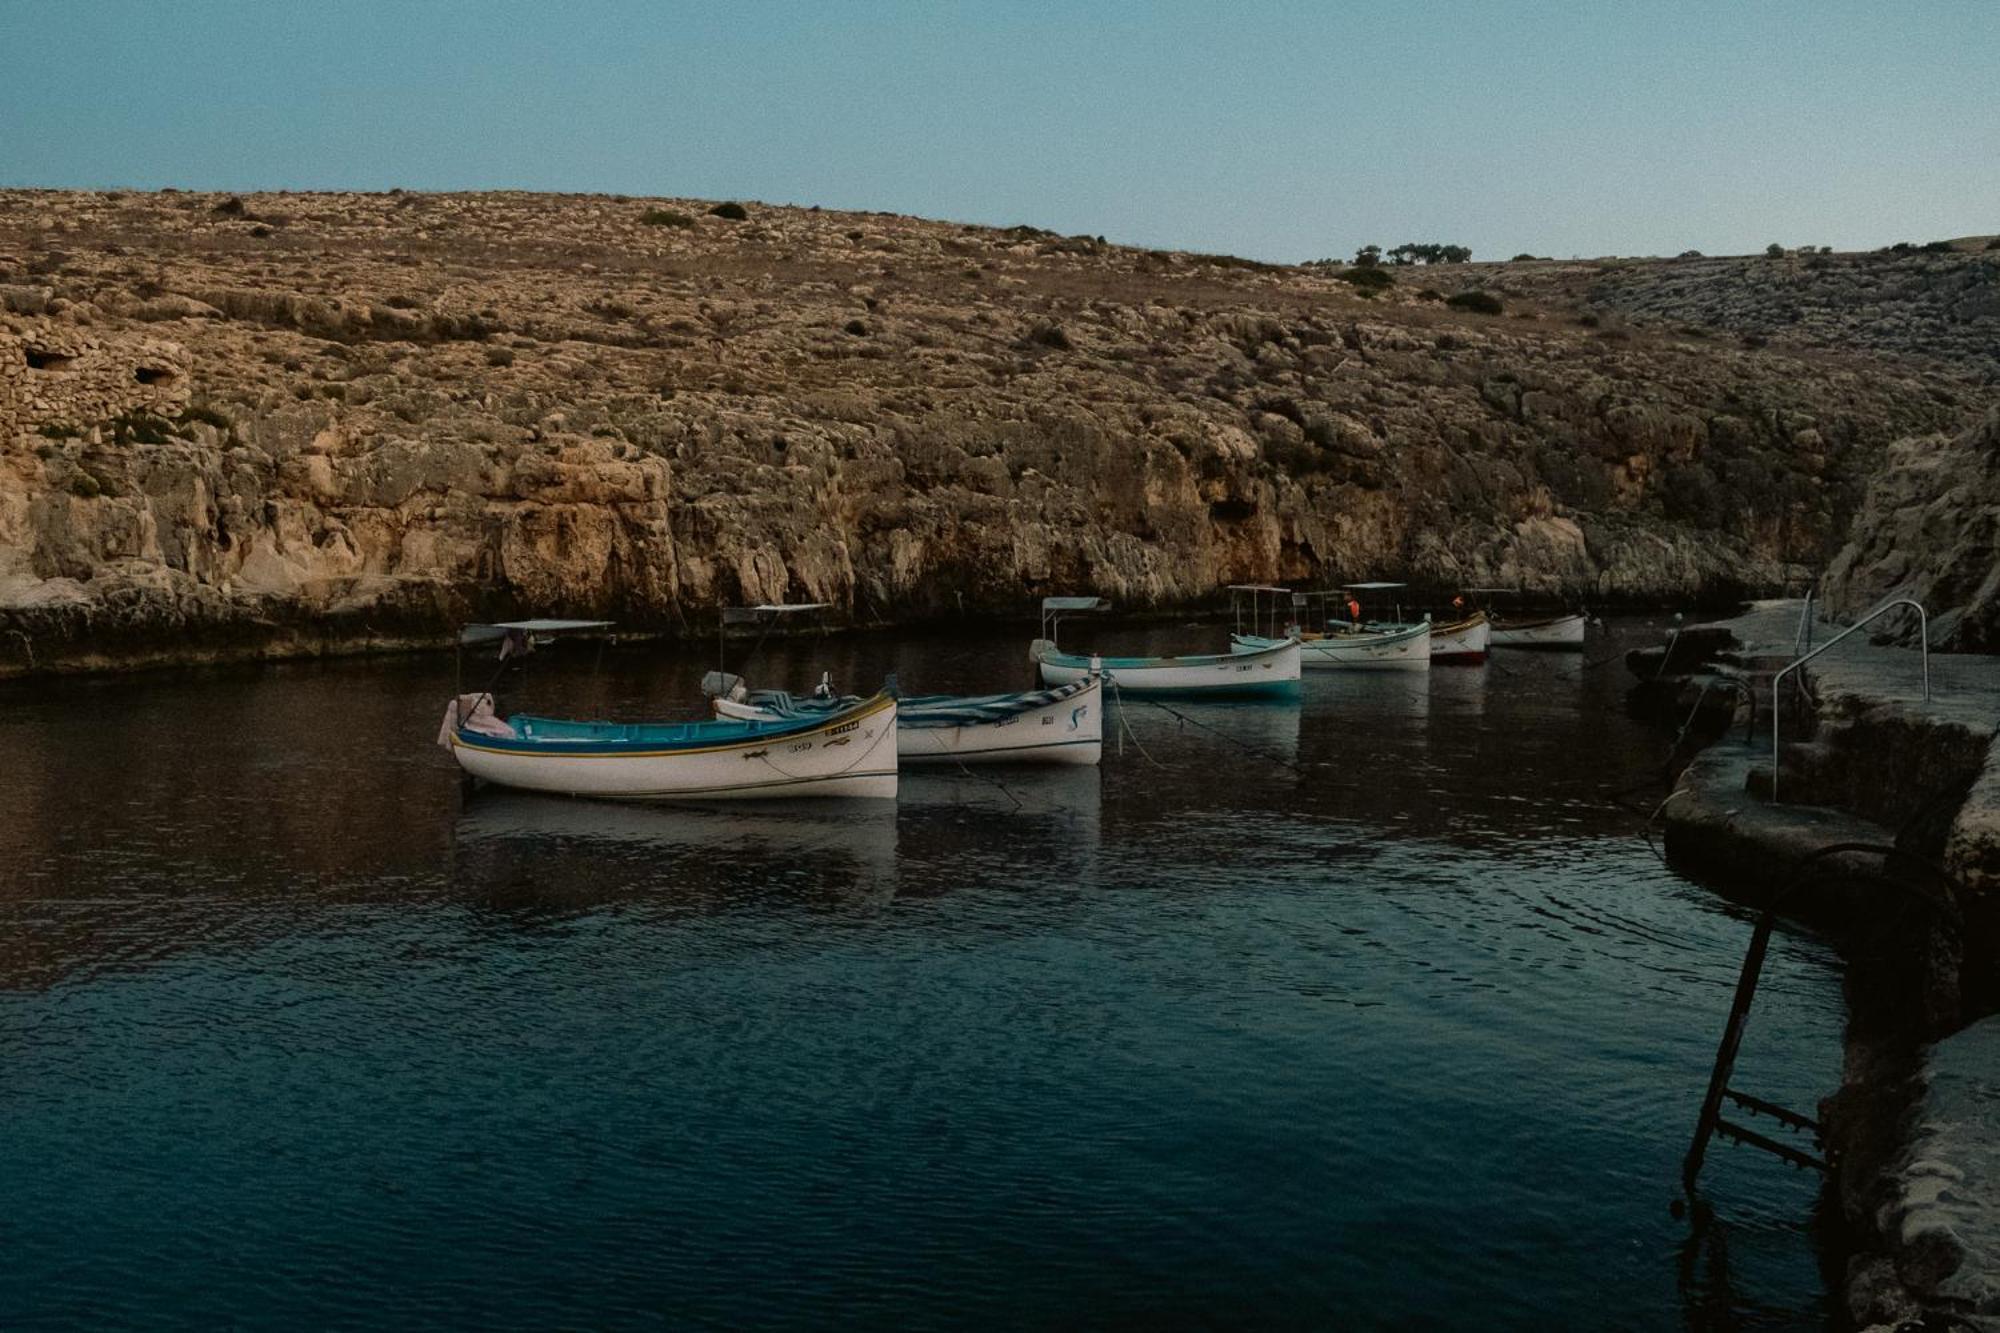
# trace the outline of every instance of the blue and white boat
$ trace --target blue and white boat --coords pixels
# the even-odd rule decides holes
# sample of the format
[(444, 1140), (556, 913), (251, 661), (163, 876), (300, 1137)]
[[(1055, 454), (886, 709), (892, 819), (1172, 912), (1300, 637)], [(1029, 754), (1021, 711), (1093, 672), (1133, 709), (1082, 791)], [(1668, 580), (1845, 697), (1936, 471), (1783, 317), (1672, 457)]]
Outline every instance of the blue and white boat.
[[(625, 800), (708, 800), (813, 796), (891, 798), (897, 793), (896, 698), (888, 692), (809, 716), (769, 721), (685, 721), (639, 722), (584, 721), (524, 715), (499, 716), (491, 692), (458, 694), (447, 706), (438, 740), (468, 776), (504, 787), (557, 794)], [(567, 631), (602, 630), (606, 622), (528, 621), (467, 628), (460, 644), (501, 642), (503, 659), (531, 650), (536, 642)]]
[(503, 720), (494, 712), (490, 695), (465, 695), (449, 704), (442, 742), (466, 774), (497, 785), (524, 790), (623, 800), (701, 800), (814, 796), (893, 798), (897, 793), (896, 700), (885, 693), (838, 710), (775, 721), (605, 722), (518, 715)]
[[(934, 695), (899, 698), (896, 718), (898, 760), (903, 765), (990, 763), (1092, 765), (1100, 762), (1102, 750), (1102, 676), (1056, 688), (1016, 693), (975, 696)], [(822, 693), (802, 700), (782, 691), (742, 691), (726, 679), (711, 701), (719, 717), (749, 720), (774, 720), (820, 715), (855, 701)]]
[(1054, 639), (1061, 618), (1072, 613), (1109, 609), (1109, 602), (1100, 598), (1048, 597), (1042, 603), (1042, 635), (1031, 644), (1030, 655), (1046, 685), (1067, 685), (1101, 672), (1122, 693), (1136, 695), (1169, 695), (1193, 697), (1298, 697), (1301, 667), (1300, 642), (1293, 637), (1256, 652), (1149, 657), (1112, 657), (1062, 652)]

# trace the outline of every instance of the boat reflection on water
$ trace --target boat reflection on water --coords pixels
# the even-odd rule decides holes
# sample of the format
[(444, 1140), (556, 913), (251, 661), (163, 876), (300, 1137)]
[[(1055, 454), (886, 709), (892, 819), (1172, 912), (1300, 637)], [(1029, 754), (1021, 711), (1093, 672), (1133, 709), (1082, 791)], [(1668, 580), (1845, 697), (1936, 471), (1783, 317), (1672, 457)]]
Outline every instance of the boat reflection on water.
[(669, 899), (677, 906), (725, 908), (778, 893), (831, 907), (878, 906), (894, 898), (897, 851), (896, 806), (890, 802), (778, 801), (723, 808), (599, 802), (494, 789), (467, 792), (454, 832), (453, 876), (498, 906), (580, 911), (630, 898)]
[(1490, 678), (1486, 665), (1454, 666), (1436, 672), (1429, 683), (1427, 706), (1439, 729), (1478, 725), (1485, 714)]
[(1042, 883), (1086, 884), (1095, 880), (1101, 836), (1101, 771), (1097, 766), (1024, 767), (1014, 768), (930, 769), (904, 774), (899, 795), (899, 894), (905, 898), (941, 896), (993, 877), (997, 867), (1019, 864), (1025, 852), (1037, 867)]
[(1314, 687), (1308, 693), (1304, 710), (1311, 714), (1308, 731), (1332, 730), (1352, 741), (1351, 719), (1366, 718), (1367, 735), (1378, 738), (1387, 733), (1420, 737), (1431, 712), (1433, 691), (1455, 689), (1452, 678), (1464, 673), (1443, 670), (1434, 682), (1431, 676), (1389, 672), (1324, 673), (1314, 678)]

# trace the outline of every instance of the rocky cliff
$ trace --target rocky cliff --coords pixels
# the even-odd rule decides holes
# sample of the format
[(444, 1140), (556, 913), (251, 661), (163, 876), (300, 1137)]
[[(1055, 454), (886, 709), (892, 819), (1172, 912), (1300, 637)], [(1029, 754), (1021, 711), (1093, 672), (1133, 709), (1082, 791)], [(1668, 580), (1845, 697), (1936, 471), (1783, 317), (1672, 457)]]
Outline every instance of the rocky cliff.
[(61, 194), (0, 194), (0, 673), (434, 640), (456, 619), (504, 610), (594, 612), (674, 630), (737, 600), (827, 599), (863, 619), (912, 618), (960, 608), (1023, 612), (1044, 591), (1098, 591), (1142, 605), (1187, 601), (1229, 581), (1402, 576), (1433, 585), (1516, 584), (1579, 598), (1674, 602), (1768, 588), (1816, 568), (1843, 534), (1868, 475), (1893, 439), (1963, 429), (1992, 396), (1964, 361), (1747, 346), (1644, 321), (1581, 321), (1571, 288), (1526, 278), (1502, 317), (1449, 309), (1409, 277), (1372, 296), (1331, 271), (1108, 246), (1098, 239), (854, 213), (591, 196)]
[[(1835, 614), (1852, 620), (1890, 596), (1914, 596), (1930, 613), (1930, 641), (1934, 647), (1979, 652), (2000, 652), (2000, 408), (1958, 436), (1928, 435), (1897, 442), (1871, 485), (1848, 541), (1829, 570), (1826, 585), (1827, 603)], [(1917, 626), (1899, 617), (1891, 623), (1904, 638), (1914, 641)]]

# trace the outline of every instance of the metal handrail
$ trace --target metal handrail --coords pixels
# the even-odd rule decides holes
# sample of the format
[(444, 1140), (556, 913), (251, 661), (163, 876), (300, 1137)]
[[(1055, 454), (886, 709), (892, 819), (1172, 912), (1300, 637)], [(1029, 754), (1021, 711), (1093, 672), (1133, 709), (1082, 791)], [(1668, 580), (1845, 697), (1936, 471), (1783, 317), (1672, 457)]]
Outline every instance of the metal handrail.
[(1784, 678), (1827, 651), (1889, 611), (1901, 607), (1913, 608), (1920, 617), (1920, 642), (1922, 669), (1923, 701), (1927, 704), (1931, 698), (1930, 671), (1928, 657), (1928, 616), (1923, 606), (1911, 598), (1898, 598), (1881, 605), (1825, 643), (1795, 659), (1774, 676), (1772, 686), (1773, 759), (1772, 764), (1770, 798), (1772, 804), (1778, 804), (1781, 760), (1780, 733), (1782, 714), (1780, 689)]
[(1799, 625), (1795, 632), (1794, 647), (1795, 655), (1812, 650), (1812, 633), (1816, 585), (1808, 587), (1805, 594)]
[(1660, 678), (1669, 664), (1682, 630), (1684, 618), (1683, 613), (1675, 612), (1672, 623), (1673, 627), (1665, 651), (1655, 674), (1655, 680)]

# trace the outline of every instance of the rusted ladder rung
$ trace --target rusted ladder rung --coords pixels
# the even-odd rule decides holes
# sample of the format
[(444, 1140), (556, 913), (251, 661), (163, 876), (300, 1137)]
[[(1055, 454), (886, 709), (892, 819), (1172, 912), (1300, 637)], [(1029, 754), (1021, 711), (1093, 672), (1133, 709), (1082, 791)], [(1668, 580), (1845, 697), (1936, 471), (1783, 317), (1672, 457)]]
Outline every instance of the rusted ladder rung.
[(1737, 1142), (1762, 1149), (1796, 1165), (1825, 1172), (1828, 1168), (1825, 1161), (1718, 1116), (1714, 1122), (1714, 1131)]
[(1726, 1097), (1755, 1114), (1765, 1114), (1793, 1128), (1810, 1132), (1817, 1137), (1821, 1132), (1822, 1126), (1817, 1121), (1761, 1098), (1730, 1088), (1723, 1091)]

